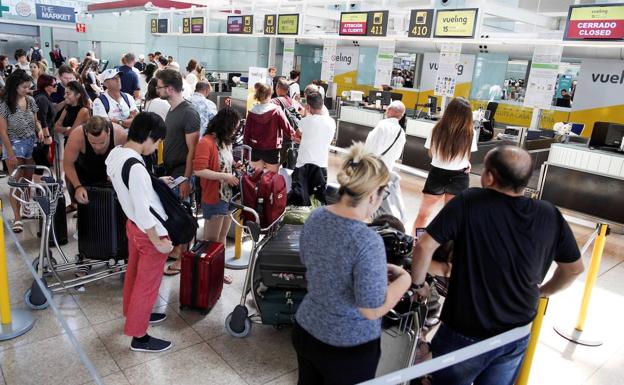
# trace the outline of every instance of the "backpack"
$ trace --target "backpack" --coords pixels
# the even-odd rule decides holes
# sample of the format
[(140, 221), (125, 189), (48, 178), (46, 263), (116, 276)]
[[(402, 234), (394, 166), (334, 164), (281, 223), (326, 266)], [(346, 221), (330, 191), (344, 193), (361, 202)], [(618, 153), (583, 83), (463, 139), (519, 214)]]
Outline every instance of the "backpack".
[(276, 99), (279, 103), (286, 116), (286, 117), (293, 129), (298, 130), (299, 125), (299, 121), (303, 118), (302, 117), (294, 106), (288, 107), (288, 109), (281, 99), (281, 97), (276, 98)]
[[(158, 219), (168, 232), (169, 236), (174, 246), (191, 242), (195, 238), (198, 225), (189, 207), (184, 204), (166, 184), (148, 171), (150, 175), (153, 187), (160, 200), (168, 219), (164, 221), (154, 209), (150, 207), (150, 212)], [(136, 164), (140, 164), (145, 167), (137, 158), (129, 158), (124, 164), (122, 170), (122, 179), (126, 187), (129, 189), (129, 176), (132, 166)]]
[(42, 60), (41, 50), (39, 48), (35, 49), (33, 47), (33, 50), (30, 58), (32, 62), (38, 62)]
[[(108, 114), (108, 113), (110, 109), (110, 104), (107, 97), (103, 93), (98, 96), (98, 98), (102, 103), (106, 113)], [(126, 93), (122, 92), (120, 92), (122, 98), (128, 107), (130, 108), (129, 98), (128, 97)]]

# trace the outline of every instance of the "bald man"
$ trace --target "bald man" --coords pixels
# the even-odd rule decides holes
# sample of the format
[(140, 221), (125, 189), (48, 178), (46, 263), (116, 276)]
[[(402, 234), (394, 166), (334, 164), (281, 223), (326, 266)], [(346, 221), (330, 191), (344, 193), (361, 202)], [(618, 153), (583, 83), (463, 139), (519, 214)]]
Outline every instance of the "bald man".
[(401, 101), (394, 101), (387, 107), (386, 114), (386, 118), (380, 121), (368, 135), (366, 140), (365, 147), (367, 151), (380, 156), (390, 171), (392, 171), (394, 165), (401, 155), (406, 141), (405, 133), (399, 122), (405, 114), (406, 109), (404, 105)]
[[(557, 208), (549, 202), (527, 198), (522, 195), (533, 170), (530, 155), (523, 149), (513, 146), (500, 146), (490, 151), (485, 157), (485, 169), (481, 178), (482, 188), (472, 188), (464, 191), (448, 203), (429, 226), (414, 248), (412, 272), (413, 288), (420, 297), (427, 295), (425, 276), (433, 254), (439, 245), (454, 241), (452, 268), (448, 294), (441, 315), (442, 325), (432, 341), (433, 356), (437, 357), (531, 322), (536, 314), (539, 296), (549, 296), (569, 286), (584, 269), (577, 244), (570, 228)], [(528, 343), (528, 336), (484, 354), (433, 374), (433, 384), (482, 384), (510, 385), (514, 383)], [(542, 283), (553, 260), (556, 264), (554, 275), (546, 283)]]

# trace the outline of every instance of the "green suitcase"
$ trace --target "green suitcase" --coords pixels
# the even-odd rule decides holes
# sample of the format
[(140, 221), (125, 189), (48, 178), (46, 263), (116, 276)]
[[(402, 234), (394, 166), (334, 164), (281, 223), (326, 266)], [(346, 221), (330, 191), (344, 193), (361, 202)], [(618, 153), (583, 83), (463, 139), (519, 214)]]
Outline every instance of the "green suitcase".
[(269, 288), (263, 293), (258, 305), (260, 309), (260, 313), (263, 324), (277, 326), (294, 324), (295, 314), (307, 291), (299, 290), (293, 290), (274, 288)]

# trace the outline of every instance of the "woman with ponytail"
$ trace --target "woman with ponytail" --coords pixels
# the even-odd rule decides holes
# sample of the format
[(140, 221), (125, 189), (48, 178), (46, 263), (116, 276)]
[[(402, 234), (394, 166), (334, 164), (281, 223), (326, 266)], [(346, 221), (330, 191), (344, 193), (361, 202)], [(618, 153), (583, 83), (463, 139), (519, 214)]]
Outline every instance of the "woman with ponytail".
[(300, 240), (300, 256), (307, 270), (306, 275), (308, 292), (296, 313), (296, 322), (293, 332), (293, 344), (297, 354), (299, 369), (299, 384), (346, 384), (359, 383), (374, 377), (380, 356), (381, 317), (394, 307), (410, 286), (411, 279), (408, 273), (400, 267), (387, 264), (384, 244), (381, 237), (365, 223), (379, 207), (387, 192), (387, 185), (390, 179), (389, 171), (381, 159), (374, 155), (364, 152), (364, 145), (359, 143), (352, 146), (338, 174), (340, 200), (336, 204), (322, 207), (314, 211), (304, 225)]

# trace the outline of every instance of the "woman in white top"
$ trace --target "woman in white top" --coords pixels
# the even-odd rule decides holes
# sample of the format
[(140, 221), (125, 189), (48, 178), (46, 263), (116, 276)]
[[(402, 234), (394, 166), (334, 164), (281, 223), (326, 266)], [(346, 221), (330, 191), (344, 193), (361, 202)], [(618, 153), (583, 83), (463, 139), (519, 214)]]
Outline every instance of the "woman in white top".
[(156, 113), (158, 115), (165, 121), (167, 115), (170, 108), (170, 105), (168, 101), (160, 98), (157, 93), (157, 78), (152, 78), (149, 83), (147, 89), (145, 96), (145, 103), (143, 109), (143, 111)]
[(140, 73), (139, 78), (141, 93), (144, 97), (144, 99), (148, 91), (148, 85), (154, 76), (157, 70), (157, 66), (152, 63), (148, 63), (144, 70)]
[(417, 228), (422, 228), (426, 226), (435, 206), (443, 200), (444, 204), (469, 187), (469, 175), (471, 168), (470, 159), (471, 153), (477, 150), (476, 136), (474, 132), (471, 106), (466, 99), (459, 97), (452, 100), (448, 105), (441, 120), (435, 125), (425, 144), (432, 159), (431, 166), (423, 191), (423, 197), (418, 215), (414, 224), (413, 233), (415, 234)]

